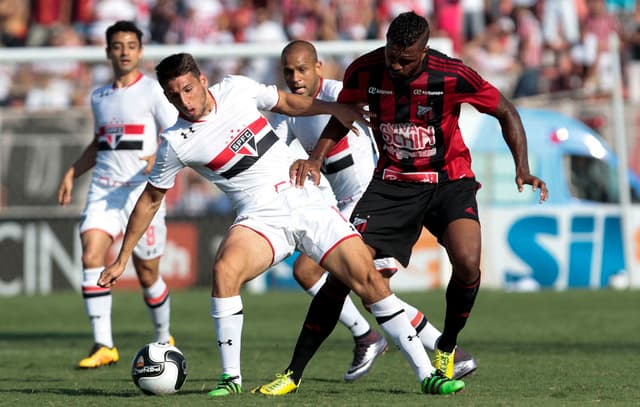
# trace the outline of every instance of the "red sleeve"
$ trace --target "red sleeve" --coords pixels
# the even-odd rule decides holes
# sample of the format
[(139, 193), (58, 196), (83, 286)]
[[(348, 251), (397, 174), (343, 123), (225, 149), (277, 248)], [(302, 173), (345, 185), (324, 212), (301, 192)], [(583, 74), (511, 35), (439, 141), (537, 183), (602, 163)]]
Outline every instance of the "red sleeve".
[(498, 89), (479, 75), (475, 70), (470, 67), (460, 63), (457, 67), (457, 82), (456, 86), (459, 103), (468, 103), (475, 107), (478, 111), (485, 113), (490, 113), (495, 112), (500, 100), (500, 93)]

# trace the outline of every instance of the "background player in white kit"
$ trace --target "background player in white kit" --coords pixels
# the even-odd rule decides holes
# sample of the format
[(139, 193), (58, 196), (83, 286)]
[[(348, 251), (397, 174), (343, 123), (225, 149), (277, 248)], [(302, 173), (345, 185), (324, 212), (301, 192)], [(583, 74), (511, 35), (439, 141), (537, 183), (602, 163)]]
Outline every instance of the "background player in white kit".
[[(338, 207), (345, 218), (349, 220), (354, 207), (366, 189), (373, 174), (377, 158), (377, 150), (369, 127), (357, 125), (359, 135), (351, 132), (338, 143), (327, 156), (322, 167), (322, 171), (334, 192)], [(281, 62), (285, 82), (292, 93), (314, 97), (321, 100), (335, 102), (342, 88), (342, 82), (322, 77), (322, 64), (313, 45), (307, 41), (297, 40), (288, 44), (282, 51)], [(384, 352), (387, 347), (386, 339), (374, 330), (370, 329), (370, 325), (347, 295), (340, 317), (340, 322), (350, 329), (355, 341), (354, 358), (344, 378), (348, 381), (354, 380), (369, 372), (376, 357)], [(278, 115), (274, 121), (274, 128), (278, 137), (286, 139), (288, 145), (296, 138), (307, 153), (313, 151), (322, 132), (329, 120), (330, 116), (324, 115), (297, 117)], [(312, 297), (318, 292), (326, 280), (327, 275), (324, 269), (306, 255), (300, 253), (294, 265), (294, 278)], [(433, 352), (441, 332), (430, 323), (421, 311), (409, 304), (403, 303), (406, 312), (424, 345), (429, 350)], [(469, 354), (457, 348), (454, 378), (464, 377), (476, 369), (477, 363)], [(386, 259), (376, 266), (390, 273), (389, 267), (397, 270), (394, 259)]]
[[(276, 136), (260, 109), (291, 115), (333, 114), (347, 128), (354, 129), (352, 122), (362, 120), (361, 113), (347, 106), (283, 92), (241, 76), (230, 76), (210, 87), (190, 54), (177, 54), (165, 58), (155, 69), (167, 97), (181, 113), (175, 126), (165, 130), (154, 168), (130, 218), (119, 255), (114, 263), (102, 272), (98, 285), (111, 288), (122, 273), (136, 243), (160, 206), (166, 191), (173, 186), (178, 172), (187, 165), (226, 193), (238, 215), (219, 248), (212, 272), (211, 314), (214, 320), (222, 367), (222, 378), (216, 387), (207, 394), (213, 397), (242, 393), (242, 378), (240, 366), (241, 334), (243, 322), (243, 308), (240, 292), (241, 286), (288, 256), (296, 249), (308, 255), (350, 287), (328, 297), (329, 301), (314, 301), (323, 309), (338, 311), (351, 288), (370, 308), (384, 330), (403, 351), (426, 393), (447, 394), (457, 392), (465, 386), (463, 382), (442, 377), (433, 367), (422, 345), (413, 339), (416, 335), (399, 302), (386, 286), (381, 275), (374, 269), (371, 255), (353, 226), (326, 199), (320, 189), (310, 182), (295, 188), (288, 172), (294, 158), (288, 146)], [(323, 320), (309, 322), (314, 326), (323, 326)], [(325, 284), (321, 290), (332, 290), (331, 284)], [(329, 335), (330, 330), (317, 333)]]
[[(140, 73), (138, 66), (142, 53), (142, 33), (132, 22), (118, 21), (106, 30), (107, 57), (111, 62), (114, 76), (113, 83), (92, 91), (91, 101), (95, 133), (94, 138), (79, 158), (67, 171), (61, 181), (58, 192), (58, 201), (63, 207), (71, 202), (74, 179), (93, 168), (93, 174), (80, 226), (83, 271), (82, 290), (85, 306), (93, 330), (94, 344), (88, 357), (79, 361), (78, 368), (96, 368), (119, 361), (119, 353), (113, 342), (111, 323), (112, 290), (97, 285), (98, 278), (104, 267), (108, 251), (114, 240), (125, 229), (130, 213), (145, 185), (147, 176), (154, 162), (160, 130), (174, 124), (177, 118), (177, 111), (166, 99), (157, 81)], [(157, 214), (135, 247), (133, 262), (154, 327), (154, 341), (174, 343), (170, 333), (170, 304), (168, 288), (159, 273), (159, 263), (166, 241), (165, 209), (162, 204)]]

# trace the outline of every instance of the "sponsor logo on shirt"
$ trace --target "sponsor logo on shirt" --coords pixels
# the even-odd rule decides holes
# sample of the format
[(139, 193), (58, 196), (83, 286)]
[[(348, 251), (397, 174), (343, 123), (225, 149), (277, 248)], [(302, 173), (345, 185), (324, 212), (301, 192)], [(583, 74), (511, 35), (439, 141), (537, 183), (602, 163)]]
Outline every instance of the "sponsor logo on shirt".
[(381, 89), (374, 87), (370, 87), (368, 88), (368, 92), (369, 94), (373, 94), (392, 95), (393, 93), (393, 91), (391, 90), (387, 90)]

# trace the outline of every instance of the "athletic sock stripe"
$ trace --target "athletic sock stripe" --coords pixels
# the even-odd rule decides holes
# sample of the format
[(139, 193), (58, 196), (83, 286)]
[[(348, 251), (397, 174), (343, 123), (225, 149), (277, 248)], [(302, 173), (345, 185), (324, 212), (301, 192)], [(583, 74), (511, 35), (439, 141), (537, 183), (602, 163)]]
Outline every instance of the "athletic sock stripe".
[(416, 315), (411, 321), (411, 324), (414, 328), (418, 329), (416, 328), (420, 325), (422, 325), (423, 328), (425, 324), (426, 326), (426, 319), (423, 314), (422, 312), (418, 311)]
[(91, 298), (103, 296), (111, 295), (111, 290), (108, 288), (104, 288), (97, 286), (83, 286), (82, 289), (82, 294), (84, 298)]
[(392, 319), (398, 315), (405, 312), (403, 308), (402, 310), (398, 311), (395, 313), (389, 316), (386, 316), (376, 317), (376, 321), (380, 324), (382, 324)]
[(169, 295), (165, 295), (160, 301), (152, 303), (146, 301), (146, 299), (145, 298), (145, 302), (149, 308), (153, 308), (151, 309), (157, 308), (165, 304), (166, 302), (170, 297)]
[(412, 325), (416, 330), (416, 331), (418, 334), (426, 327), (427, 323), (427, 322), (426, 318), (422, 317), (419, 322), (418, 324), (414, 325), (412, 320)]
[(168, 298), (169, 296), (169, 292), (168, 287), (165, 287), (165, 288), (161, 295), (156, 297), (152, 298), (145, 297), (144, 300), (147, 305), (152, 308), (155, 308), (160, 306), (164, 304)]

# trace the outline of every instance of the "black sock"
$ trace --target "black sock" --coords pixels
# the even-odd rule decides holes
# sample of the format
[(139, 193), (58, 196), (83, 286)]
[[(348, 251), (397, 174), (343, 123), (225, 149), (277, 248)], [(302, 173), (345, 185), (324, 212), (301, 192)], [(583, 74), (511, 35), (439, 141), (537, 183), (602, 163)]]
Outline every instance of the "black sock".
[(446, 292), (446, 312), (444, 328), (442, 334), (438, 341), (437, 348), (445, 352), (452, 352), (456, 345), (458, 335), (465, 325), (475, 301), (480, 285), (480, 277), (474, 282), (470, 284), (463, 284), (452, 277), (448, 285)]
[(302, 376), (304, 370), (309, 362), (320, 346), (333, 330), (337, 324), (345, 299), (349, 292), (349, 288), (344, 285), (336, 279), (329, 276), (326, 282), (314, 297), (309, 308), (304, 324), (297, 341), (292, 359), (287, 370), (291, 370), (293, 373), (291, 377), (294, 382), (298, 383)]

